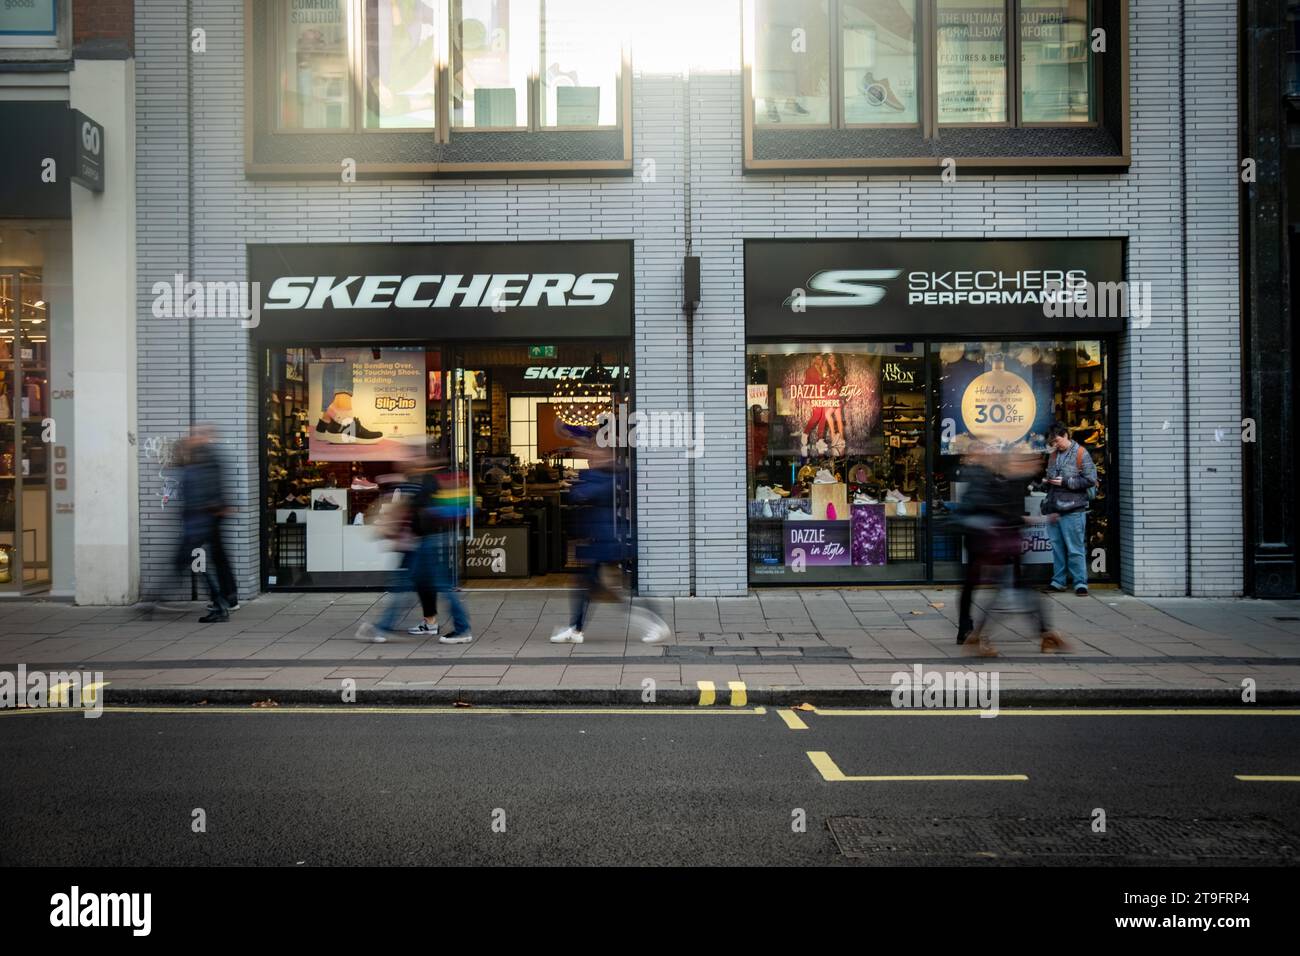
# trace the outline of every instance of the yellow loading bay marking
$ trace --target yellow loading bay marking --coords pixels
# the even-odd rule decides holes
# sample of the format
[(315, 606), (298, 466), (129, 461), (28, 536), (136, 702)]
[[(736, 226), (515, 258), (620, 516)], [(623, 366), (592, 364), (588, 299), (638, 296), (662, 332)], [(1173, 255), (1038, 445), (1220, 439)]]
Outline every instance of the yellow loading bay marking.
[[(187, 714), (192, 715), (215, 714), (221, 715), (240, 714), (336, 715), (345, 714), (445, 715), (491, 715), (590, 716), (701, 716), (758, 716), (766, 714), (766, 707), (760, 706), (731, 709), (703, 710), (696, 707), (664, 707), (618, 708), (600, 707), (580, 708), (512, 707), (374, 706), (341, 704), (326, 706), (303, 706), (285, 705), (276, 707), (232, 706), (228, 705), (146, 706), (109, 705), (103, 707), (104, 713), (135, 714)], [(77, 713), (77, 708), (16, 708), (0, 709), (0, 716), (24, 714)]]
[(1300, 775), (1240, 775), (1234, 775), (1237, 780), (1245, 782), (1281, 782), (1300, 783)]
[[(60, 682), (49, 687), (46, 697), (51, 706), (66, 707), (72, 706), (69, 701), (69, 691), (75, 686), (75, 682)], [(81, 687), (80, 706), (93, 705), (98, 698), (99, 690), (112, 682), (104, 681), (89, 683)]]
[(777, 712), (786, 725), (791, 730), (808, 730), (808, 725), (791, 709), (778, 709)]
[(994, 782), (1019, 782), (1028, 781), (1028, 776), (1021, 774), (1005, 774), (1001, 775), (979, 774), (888, 775), (845, 775), (826, 752), (808, 751), (807, 756), (826, 782), (938, 782), (961, 781)]
[[(709, 707), (717, 703), (717, 692), (714, 682), (709, 680), (697, 680), (697, 686), (700, 695), (698, 703), (699, 707)], [(743, 681), (728, 681), (728, 687), (730, 694), (730, 707), (745, 707), (747, 703), (747, 688)]]
[[(1282, 709), (1220, 708), (1044, 708), (998, 708), (996, 716), (1043, 716), (1052, 717), (1101, 716), (1105, 717), (1124, 716), (1257, 716), (1300, 717), (1300, 708)], [(855, 709), (815, 708), (813, 712), (820, 716), (832, 717), (851, 716), (883, 717), (888, 716), (977, 716), (988, 714), (987, 710), (976, 708), (957, 709), (953, 708), (885, 708)]]

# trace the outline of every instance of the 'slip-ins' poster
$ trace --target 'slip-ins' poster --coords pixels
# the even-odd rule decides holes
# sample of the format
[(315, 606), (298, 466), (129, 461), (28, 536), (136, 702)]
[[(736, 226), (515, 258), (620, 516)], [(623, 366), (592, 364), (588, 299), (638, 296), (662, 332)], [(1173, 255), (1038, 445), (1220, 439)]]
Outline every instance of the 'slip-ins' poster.
[(803, 452), (805, 440), (808, 454), (840, 456), (871, 453), (870, 441), (881, 420), (880, 356), (855, 353), (822, 352), (773, 357), (776, 412), (785, 418), (794, 447), (789, 450)]
[(399, 461), (422, 455), (426, 441), (425, 360), (423, 348), (325, 348), (308, 351), (310, 455), (311, 461)]

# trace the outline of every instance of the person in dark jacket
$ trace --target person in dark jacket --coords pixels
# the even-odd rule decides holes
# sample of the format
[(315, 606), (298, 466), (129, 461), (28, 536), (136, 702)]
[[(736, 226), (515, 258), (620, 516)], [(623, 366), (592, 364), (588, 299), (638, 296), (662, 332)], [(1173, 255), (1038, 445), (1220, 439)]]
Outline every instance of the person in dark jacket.
[(221, 462), (215, 451), (210, 425), (195, 425), (182, 449), (182, 466), (180, 486), (182, 506), (182, 531), (179, 558), (182, 565), (202, 574), (211, 598), (207, 614), (199, 619), (203, 624), (229, 620), (230, 609), (238, 606), (235, 583), (223, 543), (222, 520), (231, 510), (227, 500)]
[(982, 656), (997, 656), (997, 651), (988, 640), (983, 621), (977, 628), (972, 613), (974, 587), (990, 579), (1012, 586), (1014, 603), (1025, 608), (1038, 624), (1041, 652), (1050, 653), (1066, 649), (1065, 641), (1054, 631), (1050, 631), (1038, 592), (1021, 587), (1020, 561), (1022, 552), (1023, 529), (1029, 520), (1023, 512), (1027, 483), (1037, 471), (1039, 458), (1025, 454), (997, 453), (977, 445), (963, 459), (961, 473), (966, 489), (960, 501), (951, 506), (964, 533), (967, 556), (966, 572), (959, 604), (959, 623), (957, 643)]

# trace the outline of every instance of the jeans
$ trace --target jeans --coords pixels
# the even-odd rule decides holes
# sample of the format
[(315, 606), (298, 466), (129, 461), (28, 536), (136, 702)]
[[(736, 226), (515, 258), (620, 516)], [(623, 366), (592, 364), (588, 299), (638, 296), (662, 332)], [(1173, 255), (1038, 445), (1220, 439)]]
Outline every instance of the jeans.
[(470, 629), (470, 619), (456, 586), (456, 561), (455, 534), (449, 530), (425, 536), (421, 545), (415, 577), (417, 588), (420, 592), (426, 616), (432, 616), (436, 611), (436, 597), (439, 592), (444, 595), (451, 611), (454, 632), (467, 633)]
[(354, 387), (353, 362), (325, 362), (322, 369), (321, 410), (322, 414), (328, 410), (336, 394), (340, 392), (353, 393)]
[(1053, 551), (1053, 568), (1052, 585), (1063, 590), (1067, 583), (1067, 570), (1075, 588), (1087, 586), (1087, 558), (1085, 548), (1085, 537), (1087, 510), (1081, 509), (1070, 513), (1057, 515), (1057, 520), (1047, 525)]

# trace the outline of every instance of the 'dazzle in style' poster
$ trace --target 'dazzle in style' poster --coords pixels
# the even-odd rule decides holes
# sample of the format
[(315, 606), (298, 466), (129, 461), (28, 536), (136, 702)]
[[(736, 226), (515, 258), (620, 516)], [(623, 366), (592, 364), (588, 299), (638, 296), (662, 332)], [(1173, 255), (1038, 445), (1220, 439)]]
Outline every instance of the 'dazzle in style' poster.
[(880, 357), (866, 354), (823, 352), (773, 357), (776, 413), (786, 419), (790, 434), (797, 447), (788, 450), (806, 454), (839, 456), (871, 453), (870, 440), (881, 419)]

